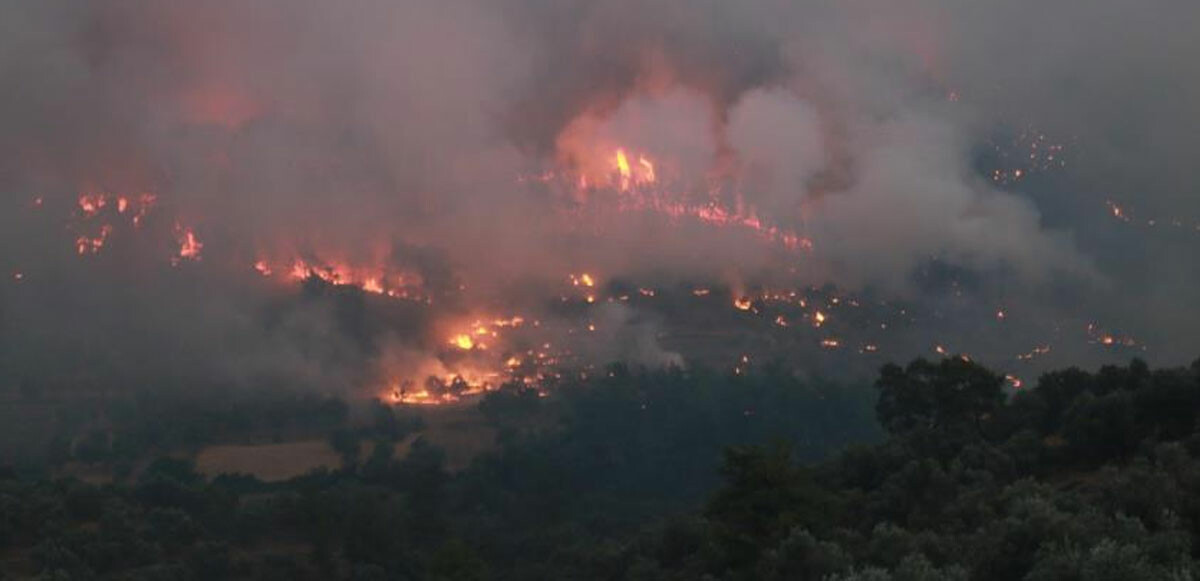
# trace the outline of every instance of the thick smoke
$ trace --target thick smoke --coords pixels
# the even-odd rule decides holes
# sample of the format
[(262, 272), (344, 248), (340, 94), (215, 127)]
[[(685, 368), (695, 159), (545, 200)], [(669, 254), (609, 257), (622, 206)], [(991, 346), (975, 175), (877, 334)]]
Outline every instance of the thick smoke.
[[(1187, 172), (1200, 128), (1200, 43), (1190, 29), (1200, 18), (1195, 2), (1163, 0), (1152, 5), (1074, 0), (1049, 7), (1027, 0), (954, 3), (938, 0), (827, 2), (635, 0), (369, 1), (349, 5), (311, 0), (173, 2), (51, 0), (0, 5), (0, 121), (0, 267), (23, 280), (0, 287), (0, 357), (10, 381), (39, 381), (51, 369), (69, 385), (90, 381), (354, 384), (371, 380), (371, 366), (428, 365), (423, 346), (436, 326), (418, 312), (376, 313), (341, 296), (277, 296), (244, 279), (260, 255), (380, 264), (416, 272), (433, 288), (462, 290), (462, 303), (516, 301), (512, 294), (585, 267), (617, 275), (733, 281), (778, 277), (914, 299), (926, 290), (920, 274), (932, 262), (981, 276), (979, 286), (1042, 315), (1117, 320), (1171, 360), (1187, 356), (1200, 313), (1190, 299), (1200, 271), (1192, 257), (1199, 234), (1161, 234), (1117, 226), (1104, 203), (1113, 199), (1159, 221), (1200, 222), (1197, 188)], [(652, 215), (588, 215), (589, 222), (570, 222), (549, 193), (519, 178), (551, 168), (583, 168), (614, 143), (646, 152), (693, 197), (721, 182), (764, 221), (812, 239), (812, 252), (781, 253), (750, 237), (686, 222), (667, 227)], [(1031, 129), (1070, 144), (1066, 169), (1018, 188), (1001, 188), (979, 169), (980, 153), (998, 133)], [(75, 256), (80, 227), (76, 198), (86, 190), (158, 197), (140, 232), (115, 228), (100, 255)], [(179, 224), (196, 230), (204, 244), (204, 260), (180, 269), (160, 262), (173, 251)], [(646, 345), (644, 359), (673, 359), (656, 345)], [(619, 336), (653, 336), (640, 322)]]

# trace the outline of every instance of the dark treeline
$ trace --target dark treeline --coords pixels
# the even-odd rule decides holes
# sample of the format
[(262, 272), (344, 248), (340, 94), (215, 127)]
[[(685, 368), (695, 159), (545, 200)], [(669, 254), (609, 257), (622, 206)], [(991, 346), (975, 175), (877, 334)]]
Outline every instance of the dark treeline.
[(622, 577), (645, 579), (736, 579), (914, 580), (1187, 580), (1200, 574), (1195, 558), (1200, 551), (1200, 446), (1200, 361), (1185, 369), (1151, 370), (1137, 359), (1127, 367), (1105, 367), (1095, 374), (1073, 369), (1045, 374), (1035, 388), (1007, 397), (1002, 376), (957, 357), (934, 363), (919, 359), (905, 367), (887, 366), (881, 372), (876, 415), (890, 437), (879, 445), (855, 447), (823, 463), (807, 466), (797, 463), (786, 445), (728, 449), (723, 469), (725, 483), (702, 511), (639, 537), (625, 557)]
[[(69, 461), (106, 466), (120, 478), (131, 474), (138, 462), (158, 454), (193, 451), (215, 443), (256, 441), (263, 442), (278, 441), (301, 435), (322, 434), (346, 425), (349, 418), (348, 405), (340, 399), (308, 393), (277, 391), (214, 390), (205, 392), (168, 391), (148, 391), (90, 397), (78, 396), (44, 403), (54, 410), (43, 429), (46, 435), (40, 444), (28, 445), (10, 455), (9, 461), (23, 476), (40, 477)], [(39, 402), (42, 398), (27, 398), (17, 405)]]
[(407, 432), (377, 409), (371, 429), (332, 432), (346, 447), (365, 438), (373, 452), (346, 455), (345, 467), (269, 485), (242, 474), (205, 479), (184, 459), (161, 458), (118, 484), (93, 485), (70, 479), (32, 480), (12, 474), (0, 483), (0, 568), (13, 578), (74, 579), (723, 579), (915, 580), (990, 579), (1193, 579), (1200, 542), (1200, 432), (1200, 367), (1152, 370), (1139, 361), (1090, 373), (1073, 369), (1046, 374), (1034, 388), (1008, 394), (1003, 377), (973, 363), (956, 358), (883, 368), (875, 392), (805, 381), (770, 366), (742, 377), (680, 370), (649, 372), (616, 367), (597, 378), (564, 386), (552, 399), (513, 387), (490, 395), (479, 407), (498, 432), (499, 445), (456, 473), (446, 469), (444, 452), (419, 440), (402, 459), (391, 454), (393, 442)]

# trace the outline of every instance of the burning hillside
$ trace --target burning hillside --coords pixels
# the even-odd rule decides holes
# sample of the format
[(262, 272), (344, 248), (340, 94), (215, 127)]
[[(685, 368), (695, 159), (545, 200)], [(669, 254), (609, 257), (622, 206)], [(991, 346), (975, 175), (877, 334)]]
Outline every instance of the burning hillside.
[[(1195, 269), (1173, 275), (1166, 287), (1128, 282), (1127, 271), (1152, 272), (1131, 247), (1176, 253), (1179, 246), (1131, 228), (1129, 196), (1096, 192), (1096, 179), (1117, 164), (1161, 192), (1176, 154), (1113, 156), (1112, 132), (1041, 102), (1035, 70), (1011, 72), (1004, 90), (972, 60), (1012, 52), (1004, 41), (971, 43), (972, 16), (919, 3), (911, 9), (795, 6), (701, 2), (401, 2), (346, 9), (317, 2), (255, 9), (224, 1), (197, 5), (59, 0), (8, 9), (0, 69), (9, 88), (0, 104), (8, 131), (1, 139), (3, 326), (0, 353), (8, 382), (80, 389), (124, 384), (284, 384), (365, 393), (404, 403), (447, 403), (510, 383), (546, 392), (565, 374), (600, 373), (611, 360), (651, 366), (703, 364), (734, 371), (775, 358), (804, 373), (853, 374), (918, 353), (960, 353), (1011, 370), (1014, 385), (1045, 366), (1110, 357), (1115, 350), (1179, 356), (1175, 339), (1196, 311), (1178, 300)], [(1138, 216), (1171, 216), (1172, 237), (1197, 220), (1165, 194), (1148, 198)], [(1178, 124), (1148, 113), (1139, 121), (1169, 137)], [(1108, 82), (1081, 69), (1081, 84)]]

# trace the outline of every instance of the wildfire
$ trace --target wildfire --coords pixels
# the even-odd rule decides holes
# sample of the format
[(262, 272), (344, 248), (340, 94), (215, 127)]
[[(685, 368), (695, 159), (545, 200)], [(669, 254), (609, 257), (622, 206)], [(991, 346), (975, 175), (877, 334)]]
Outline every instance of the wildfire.
[(91, 217), (99, 213), (101, 209), (105, 206), (107, 202), (105, 197), (101, 194), (81, 194), (78, 199), (78, 204), (84, 216)]
[(639, 156), (639, 164), (642, 168), (647, 181), (652, 183), (656, 181), (655, 165), (643, 156)]
[[(653, 184), (657, 182), (657, 176), (654, 163), (645, 156), (639, 154), (637, 158), (637, 165), (630, 164), (630, 158), (624, 148), (618, 148), (614, 155), (614, 163), (619, 181), (619, 189), (626, 192), (635, 186), (644, 186)], [(578, 183), (581, 188), (587, 188), (589, 183), (594, 183), (588, 180), (586, 175), (582, 175)], [(598, 183), (604, 183), (600, 179)]]
[(384, 294), (384, 288), (381, 283), (377, 278), (366, 278), (360, 287), (366, 292), (377, 294)]
[[(673, 221), (688, 221), (689, 226), (729, 229), (791, 249), (812, 249), (812, 242), (799, 233), (772, 222), (746, 202), (735, 184), (721, 183), (706, 190), (691, 183), (680, 184), (678, 168), (668, 159), (659, 164), (633, 148), (608, 145), (594, 149), (594, 155), (569, 173), (552, 171), (524, 180), (555, 191), (560, 187), (576, 201), (612, 202), (620, 212), (644, 212)], [(392, 383), (380, 390), (380, 398), (397, 403), (429, 405), (459, 402), (464, 396), (487, 391), (509, 380), (541, 389), (566, 368), (581, 372), (592, 367), (569, 368), (583, 357), (572, 356), (568, 347), (543, 342), (547, 335), (537, 335), (540, 321), (531, 319), (530, 329), (514, 330), (526, 323), (521, 316), (490, 316), (444, 328), (440, 319), (426, 345), (439, 366), (401, 372), (429, 380)], [(731, 298), (735, 309), (764, 317), (756, 331), (803, 336), (806, 323), (817, 329), (831, 322), (831, 326), (808, 336), (810, 350), (854, 349), (860, 354), (875, 353), (881, 348), (862, 339), (877, 340), (889, 350), (897, 343), (878, 336), (829, 337), (832, 333), (843, 334), (875, 314), (864, 307), (862, 316), (846, 316), (833, 325), (830, 319), (834, 310), (860, 307), (850, 295), (840, 298), (816, 289), (754, 290), (754, 294), (743, 294), (740, 286)], [(425, 291), (422, 281), (383, 265), (396, 264), (379, 255), (361, 262), (361, 253), (316, 255), (305, 243), (288, 250), (238, 249), (236, 255), (258, 257), (251, 266), (241, 257), (238, 268), (250, 278), (249, 265), (257, 274), (282, 284), (317, 279), (331, 285), (354, 287), (373, 295), (412, 298)], [(119, 231), (130, 218), (136, 227), (157, 198), (152, 194), (109, 194), (90, 191), (79, 196), (69, 213), (87, 229), (77, 229), (76, 249), (80, 255), (98, 253), (116, 227)], [(632, 286), (622, 295), (622, 279), (611, 273), (615, 282), (606, 286), (594, 271), (568, 275), (572, 290), (559, 279), (559, 297), (572, 308), (601, 301), (627, 300), (635, 287), (642, 297), (656, 297), (655, 289)], [(170, 235), (157, 256), (171, 255), (172, 265), (184, 260), (200, 260), (204, 245), (194, 231), (175, 223), (175, 250), (171, 254)], [(714, 310), (728, 309), (730, 294), (697, 286), (680, 290), (678, 294), (717, 298), (694, 302)], [(596, 341), (580, 331), (597, 332), (596, 324), (580, 316), (563, 326), (546, 324), (573, 336), (562, 341)], [(1097, 331), (1091, 335), (1091, 343), (1107, 346), (1133, 345), (1133, 340)], [(981, 314), (983, 318), (1008, 319), (1001, 302)], [(1022, 179), (1031, 169), (1019, 168), (1004, 173), (1004, 179)], [(1050, 351), (1050, 347), (1037, 347), (1017, 359), (1027, 360)], [(886, 330), (898, 320), (869, 320), (870, 327)], [(1128, 221), (1127, 212), (1110, 202), (1113, 216)], [(218, 261), (218, 245), (206, 251), (206, 261)], [(749, 356), (743, 356), (736, 370), (741, 374), (748, 370)], [(663, 295), (674, 298), (676, 291), (667, 288)], [(600, 335), (614, 335), (606, 324)], [(946, 356), (946, 349), (937, 344), (935, 351)], [(798, 326), (800, 333), (779, 328)], [(905, 317), (904, 322), (917, 322), (917, 317)], [(118, 240), (123, 243), (126, 235), (122, 229)], [(816, 308), (831, 308), (829, 315)], [(390, 369), (385, 377), (397, 377)]]
[(492, 320), (492, 325), (500, 327), (519, 327), (525, 323), (525, 319), (520, 316), (513, 316), (506, 319), (502, 318)]
[(1109, 207), (1112, 216), (1117, 219), (1123, 221), (1129, 221), (1130, 219), (1123, 208), (1114, 202), (1110, 201), (1105, 202)]
[(104, 246), (108, 237), (112, 231), (111, 225), (107, 225), (102, 226), (97, 236), (79, 236), (76, 240), (76, 247), (78, 255), (94, 254), (99, 252)]
[(455, 335), (450, 341), (450, 344), (462, 350), (467, 351), (472, 350), (475, 346), (475, 342), (470, 334), (463, 333)]
[(179, 248), (176, 256), (172, 258), (173, 265), (177, 265), (183, 260), (199, 261), (201, 257), (201, 251), (204, 245), (198, 239), (192, 229), (183, 227), (177, 224), (175, 227)]
[(156, 203), (157, 199), (156, 195), (148, 193), (144, 193), (139, 196), (138, 208), (131, 220), (135, 227), (139, 226), (151, 207)]
[(623, 149), (618, 149), (616, 153), (616, 163), (621, 179), (621, 189), (628, 189), (632, 175), (630, 166), (625, 153)]
[(594, 288), (596, 283), (594, 278), (589, 273), (581, 273), (583, 274), (576, 275), (572, 274), (569, 277), (573, 286), (580, 286), (590, 288)]
[[(78, 195), (76, 202), (84, 219), (89, 219), (97, 216), (111, 203), (119, 214), (133, 213), (131, 221), (137, 227), (158, 198), (154, 194), (146, 193), (139, 195), (136, 201), (125, 195), (116, 195), (103, 193), (89, 192)], [(35, 205), (41, 206), (39, 197)]]
[[(610, 154), (602, 154), (604, 162), (596, 162), (592, 153), (606, 149), (585, 146), (562, 152), (564, 158), (573, 160), (577, 166), (572, 171), (554, 172), (518, 177), (518, 183), (540, 183), (554, 185), (563, 198), (574, 204), (591, 200), (614, 203), (618, 211), (655, 213), (672, 220), (694, 220), (716, 228), (743, 229), (770, 243), (780, 245), (789, 250), (812, 250), (812, 241), (792, 231), (767, 223), (759, 217), (754, 209), (746, 205), (740, 192), (730, 193), (738, 201), (732, 209), (717, 200), (717, 193), (729, 185), (718, 179), (709, 179), (706, 188), (710, 195), (701, 200), (689, 199), (697, 189), (694, 184), (673, 182), (662, 175), (658, 165), (646, 155), (632, 152), (624, 146), (609, 150)], [(595, 191), (615, 188), (619, 196), (591, 196)]]
[(1048, 345), (1043, 346), (1039, 346), (1026, 353), (1018, 355), (1016, 359), (1023, 361), (1029, 361), (1039, 356), (1047, 354), (1051, 351), (1051, 347)]
[(1122, 337), (1101, 330), (1096, 324), (1092, 323), (1087, 326), (1087, 333), (1093, 342), (1106, 347), (1125, 347), (1132, 348), (1138, 346), (1138, 342), (1133, 338), (1128, 336)]
[[(421, 280), (419, 276), (403, 273), (389, 272), (380, 267), (359, 267), (342, 264), (315, 264), (296, 258), (287, 263), (285, 278), (295, 282), (300, 282), (312, 278), (317, 278), (331, 285), (343, 287), (354, 287), (364, 292), (399, 299), (420, 300), (428, 303), (432, 300), (419, 291)], [(272, 276), (274, 269), (267, 260), (259, 260), (253, 267), (264, 276)]]
[(1002, 167), (992, 169), (991, 176), (992, 181), (1002, 186), (1015, 184), (1034, 174), (1059, 169), (1066, 167), (1066, 144), (1051, 141), (1049, 136), (1031, 127), (1027, 128), (1007, 143), (993, 143), (992, 147)]

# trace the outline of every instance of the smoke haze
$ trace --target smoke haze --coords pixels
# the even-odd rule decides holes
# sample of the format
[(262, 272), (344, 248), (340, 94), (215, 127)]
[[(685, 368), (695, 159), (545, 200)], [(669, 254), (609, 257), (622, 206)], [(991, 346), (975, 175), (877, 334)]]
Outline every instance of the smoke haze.
[[(709, 280), (733, 286), (793, 282), (953, 308), (928, 275), (931, 263), (975, 282), (967, 300), (983, 311), (1014, 304), (1034, 323), (1003, 343), (1039, 344), (1035, 329), (1097, 322), (1136, 337), (1150, 358), (1171, 364), (1194, 357), (1200, 317), (1193, 290), (1200, 281), (1200, 193), (1189, 170), (1200, 148), (1199, 4), (1183, 1), (952, 2), (937, 0), (823, 2), (654, 0), (238, 1), (51, 0), (0, 3), (0, 268), (0, 358), (10, 381), (100, 382), (363, 384), (385, 369), (439, 367), (428, 352), (446, 330), (418, 305), (383, 307), (319, 287), (285, 295), (263, 287), (251, 267), (256, 261), (367, 264), (405, 273), (464, 321), (484, 306), (537, 307), (536, 293), (584, 269), (657, 284)], [(620, 147), (654, 161), (654, 179), (670, 185), (670, 209), (717, 201), (775, 230), (769, 235), (626, 209), (615, 186), (590, 186), (587, 196), (529, 176), (612, 173), (611, 155)], [(613, 305), (596, 315), (607, 338), (590, 356), (677, 365), (680, 356), (656, 344), (656, 319)], [(108, 230), (78, 200), (87, 193), (154, 199), (135, 226), (124, 208)], [(970, 337), (971, 324), (948, 321), (937, 334)], [(183, 249), (190, 231), (203, 243), (193, 261)], [(807, 244), (779, 244), (793, 233)], [(1131, 220), (1113, 219), (1113, 203)], [(99, 238), (102, 251), (80, 250)], [(1062, 347), (1063, 357), (1090, 355)]]

